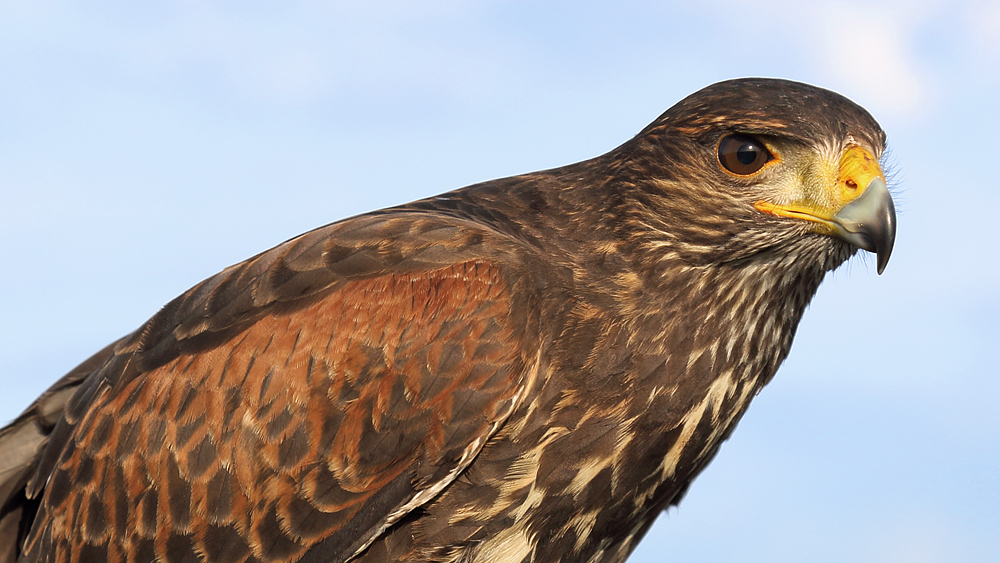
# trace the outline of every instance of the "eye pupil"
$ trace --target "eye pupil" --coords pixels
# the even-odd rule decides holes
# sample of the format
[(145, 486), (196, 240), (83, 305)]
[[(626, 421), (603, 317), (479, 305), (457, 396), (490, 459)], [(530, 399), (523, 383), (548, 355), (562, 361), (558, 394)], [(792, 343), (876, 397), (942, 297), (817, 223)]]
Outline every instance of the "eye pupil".
[(758, 150), (756, 146), (751, 143), (746, 143), (739, 147), (737, 151), (736, 156), (740, 163), (747, 165), (752, 164), (758, 155)]
[(751, 175), (762, 169), (766, 163), (774, 158), (765, 145), (753, 136), (742, 134), (734, 134), (724, 137), (720, 142), (718, 148), (719, 163), (727, 170), (732, 173), (743, 176)]

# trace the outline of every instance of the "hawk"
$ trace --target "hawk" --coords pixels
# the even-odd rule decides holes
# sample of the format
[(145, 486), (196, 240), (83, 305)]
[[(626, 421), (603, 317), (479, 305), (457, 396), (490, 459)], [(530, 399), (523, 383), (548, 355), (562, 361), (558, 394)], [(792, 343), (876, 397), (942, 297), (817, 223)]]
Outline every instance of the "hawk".
[(886, 136), (868, 112), (842, 96), (810, 85), (775, 79), (739, 79), (714, 84), (682, 100), (630, 140), (608, 153), (577, 164), (488, 182), (343, 220), (301, 235), (210, 277), (171, 302), (132, 333), (106, 347), (65, 376), (0, 433), (0, 562), (141, 562), (288, 563), (417, 561), (483, 563), (624, 561), (661, 511), (677, 503), (789, 352), (797, 323), (825, 275), (861, 249), (875, 253), (881, 274), (895, 242), (895, 212), (880, 163)]

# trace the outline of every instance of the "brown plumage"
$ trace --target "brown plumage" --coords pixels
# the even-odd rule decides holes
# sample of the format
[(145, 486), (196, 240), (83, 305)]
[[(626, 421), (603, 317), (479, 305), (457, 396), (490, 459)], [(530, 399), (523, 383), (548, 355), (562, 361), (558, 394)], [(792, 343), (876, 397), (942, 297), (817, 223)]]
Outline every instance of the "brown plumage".
[(833, 92), (781, 80), (743, 79), (712, 85), (680, 102), (631, 140), (604, 156), (557, 169), (489, 182), (324, 226), (223, 271), (168, 304), (139, 329), (103, 350), (59, 381), (0, 434), (0, 563), (89, 561), (263, 563), (423, 561), (444, 562), (615, 562), (624, 560), (660, 511), (676, 503), (786, 356), (802, 312), (825, 275), (862, 247), (877, 252), (880, 272), (891, 250), (895, 219), (878, 162), (885, 135), (865, 110)]

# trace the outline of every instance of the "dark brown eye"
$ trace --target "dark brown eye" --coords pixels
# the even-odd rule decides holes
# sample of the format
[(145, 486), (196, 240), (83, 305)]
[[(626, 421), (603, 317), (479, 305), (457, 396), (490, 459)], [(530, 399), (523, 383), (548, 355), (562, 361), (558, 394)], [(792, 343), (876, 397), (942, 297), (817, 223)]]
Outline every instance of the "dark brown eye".
[(719, 161), (723, 167), (734, 174), (743, 175), (749, 175), (758, 171), (769, 161), (774, 158), (762, 142), (752, 136), (741, 134), (733, 134), (722, 139), (719, 145), (718, 152)]

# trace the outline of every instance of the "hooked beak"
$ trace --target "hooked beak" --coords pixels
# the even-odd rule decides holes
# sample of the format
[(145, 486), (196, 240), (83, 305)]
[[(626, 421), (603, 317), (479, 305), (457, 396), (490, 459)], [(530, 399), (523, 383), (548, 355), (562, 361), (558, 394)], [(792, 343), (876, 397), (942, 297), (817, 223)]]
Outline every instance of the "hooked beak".
[(877, 253), (877, 274), (882, 274), (887, 264), (894, 245), (896, 222), (894, 203), (884, 181), (880, 176), (871, 180), (861, 197), (848, 204), (832, 217), (831, 225), (834, 230), (834, 235), (851, 244), (867, 251)]

